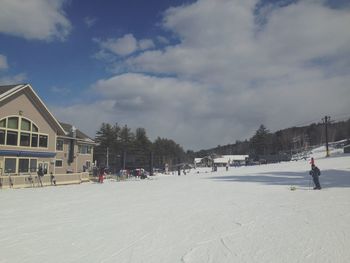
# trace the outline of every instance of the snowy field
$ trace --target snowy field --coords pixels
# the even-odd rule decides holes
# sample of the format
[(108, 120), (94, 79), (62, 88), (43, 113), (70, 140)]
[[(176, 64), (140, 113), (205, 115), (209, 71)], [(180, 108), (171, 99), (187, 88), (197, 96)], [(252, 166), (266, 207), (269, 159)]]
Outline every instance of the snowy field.
[[(1, 190), (0, 229), (0, 262), (115, 262), (154, 263), (195, 262), (199, 263), (208, 262), (222, 263), (227, 262), (316, 262), (350, 262), (350, 155), (339, 155), (325, 159), (316, 157), (316, 165), (323, 171), (320, 179), (323, 190), (309, 190), (308, 161), (302, 161), (249, 167), (231, 168), (226, 172), (224, 168), (215, 173), (202, 169), (193, 170), (187, 176), (156, 176), (148, 180), (116, 182), (110, 181), (103, 184), (88, 183), (79, 185), (30, 189)], [(290, 186), (296, 186), (296, 191), (290, 191)]]

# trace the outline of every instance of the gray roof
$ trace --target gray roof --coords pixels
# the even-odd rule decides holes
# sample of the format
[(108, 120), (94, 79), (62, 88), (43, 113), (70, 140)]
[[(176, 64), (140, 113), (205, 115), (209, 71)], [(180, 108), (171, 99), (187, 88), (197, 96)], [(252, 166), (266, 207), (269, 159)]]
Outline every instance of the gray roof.
[[(71, 133), (71, 132), (73, 125), (65, 123), (60, 122), (60, 124), (66, 132), (70, 138), (71, 136), (72, 138)], [(76, 129), (76, 138), (79, 139), (85, 140), (88, 139), (88, 140), (92, 140), (91, 138), (82, 132), (78, 129)]]
[(0, 95), (10, 90), (19, 85), (20, 85), (22, 84), (19, 84), (15, 85), (8, 85), (0, 86)]

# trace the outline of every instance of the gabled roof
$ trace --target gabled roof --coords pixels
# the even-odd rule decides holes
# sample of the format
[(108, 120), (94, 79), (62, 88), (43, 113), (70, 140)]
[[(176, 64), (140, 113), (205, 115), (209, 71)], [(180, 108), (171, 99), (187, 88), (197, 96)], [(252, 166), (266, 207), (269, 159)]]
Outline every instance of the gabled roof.
[(51, 125), (56, 128), (56, 131), (60, 134), (66, 134), (64, 129), (63, 128), (57, 120), (49, 110), (44, 103), (36, 93), (33, 89), (30, 84), (20, 84), (18, 85), (14, 85), (0, 86), (0, 102), (5, 100), (18, 93), (21, 91), (25, 92), (31, 99), (33, 103), (34, 104), (41, 109), (41, 113), (45, 116)]
[[(94, 142), (90, 137), (78, 129), (76, 129), (76, 138), (78, 139), (87, 141)], [(67, 135), (67, 136), (72, 137), (72, 131), (73, 125), (61, 122), (60, 123), (61, 125), (64, 129)]]
[(16, 87), (19, 88), (23, 87), (23, 84), (19, 84), (17, 85), (10, 85), (0, 86), (0, 100), (3, 96), (4, 97), (10, 94), (14, 91), (17, 90)]

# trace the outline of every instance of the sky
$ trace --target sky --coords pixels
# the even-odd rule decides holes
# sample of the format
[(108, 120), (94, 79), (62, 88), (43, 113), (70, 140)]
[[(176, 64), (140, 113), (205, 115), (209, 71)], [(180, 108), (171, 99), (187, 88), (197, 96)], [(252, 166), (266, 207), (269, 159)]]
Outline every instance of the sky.
[(133, 129), (144, 127), (151, 141), (159, 137), (173, 139), (186, 149), (199, 150), (223, 145), (250, 138), (262, 123), (272, 131), (306, 123), (319, 122), (326, 115), (333, 117), (350, 113), (350, 2), (346, 0), (153, 0), (105, 0), (101, 1), (85, 0), (0, 0), (0, 85), (23, 83), (30, 83), (59, 121), (71, 123), (89, 135), (94, 137), (102, 122), (126, 124)]

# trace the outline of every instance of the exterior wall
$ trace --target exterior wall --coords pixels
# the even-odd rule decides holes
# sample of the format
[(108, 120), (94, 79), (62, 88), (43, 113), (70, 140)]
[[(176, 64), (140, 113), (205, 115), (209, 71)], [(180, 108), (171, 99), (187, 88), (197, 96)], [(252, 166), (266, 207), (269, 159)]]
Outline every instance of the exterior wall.
[(69, 151), (69, 147), (70, 139), (62, 138), (58, 137), (58, 139), (60, 139), (64, 140), (63, 149), (63, 151), (55, 151), (57, 152), (56, 156), (56, 160), (62, 160), (62, 167), (55, 167), (55, 173), (60, 174), (67, 173), (67, 171), (74, 172), (83, 172), (87, 161), (89, 161), (92, 166), (93, 163), (93, 149), (91, 153), (92, 154), (83, 154), (78, 152), (79, 148), (78, 149), (78, 145), (84, 144), (77, 141), (75, 141), (74, 148), (74, 159), (72, 163), (68, 163)]
[[(55, 157), (46, 158), (42, 157), (36, 157), (0, 156), (0, 176), (5, 174), (4, 168), (5, 166), (5, 159), (10, 158), (16, 159), (16, 171), (18, 171), (19, 164), (19, 160), (22, 159), (36, 160), (37, 166), (41, 164), (47, 168), (47, 174), (53, 173), (56, 174), (66, 174), (68, 171), (72, 173), (83, 172), (87, 161), (89, 161), (92, 166), (93, 158), (93, 152), (86, 154), (79, 153), (78, 144), (86, 144), (81, 141), (74, 139), (75, 144), (74, 149), (74, 158), (72, 163), (68, 163), (70, 138), (61, 137), (57, 135), (57, 131), (48, 123), (52, 123), (52, 119), (47, 119), (46, 115), (42, 114), (38, 108), (33, 103), (32, 99), (23, 91), (21, 91), (4, 101), (0, 101), (0, 120), (10, 116), (27, 119), (37, 126), (39, 130), (37, 133), (48, 136), (47, 148), (38, 147), (22, 146), (0, 145), (0, 150), (25, 151), (38, 153), (56, 153)], [(56, 147), (57, 138), (64, 140), (62, 151), (57, 150)], [(33, 169), (33, 171), (20, 174), (15, 174), (26, 176), (30, 174), (35, 175), (37, 169)], [(62, 167), (55, 167), (56, 160), (62, 160)], [(85, 143), (88, 145), (93, 146), (93, 143)], [(20, 133), (18, 129), (18, 137), (20, 137)], [(19, 129), (21, 124), (19, 122)]]
[[(10, 98), (12, 100), (0, 102), (0, 120), (6, 117), (11, 116), (22, 117), (27, 119), (33, 122), (39, 129), (39, 133), (43, 134), (48, 136), (48, 148), (34, 147), (16, 146), (4, 145), (0, 145), (0, 150), (21, 150), (25, 151), (46, 152), (55, 152), (56, 136), (56, 132), (47, 122), (44, 117), (39, 111), (33, 104), (27, 95), (22, 91)], [(54, 158), (46, 158), (30, 157), (30, 159), (37, 159), (37, 163), (44, 162), (48, 165), (48, 173), (53, 172), (54, 170)], [(26, 157), (8, 157), (0, 156), (0, 160), (2, 160), (2, 167), (4, 167), (5, 162), (5, 158), (15, 158), (19, 159), (21, 158), (26, 159)], [(18, 159), (17, 161), (17, 167), (18, 165)]]

